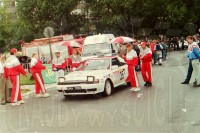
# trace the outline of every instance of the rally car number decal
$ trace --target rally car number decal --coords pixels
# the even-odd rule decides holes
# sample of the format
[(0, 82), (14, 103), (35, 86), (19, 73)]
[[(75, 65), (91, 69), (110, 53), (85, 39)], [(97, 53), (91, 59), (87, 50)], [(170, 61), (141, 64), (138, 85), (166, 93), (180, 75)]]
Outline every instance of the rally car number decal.
[(120, 69), (118, 70), (113, 73), (115, 75), (113, 76), (120, 75), (120, 78), (119, 76), (120, 80), (123, 80), (124, 78), (125, 73), (125, 69)]

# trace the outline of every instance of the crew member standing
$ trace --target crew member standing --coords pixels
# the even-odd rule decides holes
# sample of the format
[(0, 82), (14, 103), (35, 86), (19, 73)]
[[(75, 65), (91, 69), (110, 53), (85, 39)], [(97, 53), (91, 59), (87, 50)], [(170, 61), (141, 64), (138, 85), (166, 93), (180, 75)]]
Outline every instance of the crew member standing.
[(1, 105), (5, 105), (6, 103), (6, 88), (5, 83), (6, 85), (5, 81), (5, 78), (2, 76), (4, 76), (4, 72), (3, 59), (3, 54), (0, 53), (0, 93), (1, 101)]
[[(48, 97), (51, 95), (47, 93), (46, 92), (46, 91), (43, 79), (41, 72), (41, 71), (46, 69), (46, 68), (43, 64), (42, 66), (42, 62), (40, 60), (39, 61), (37, 56), (38, 55), (34, 54), (32, 56), (30, 68), (31, 68), (30, 72), (31, 72), (35, 81), (35, 89), (36, 97)], [(41, 93), (42, 91), (42, 95)]]
[(152, 64), (151, 66), (152, 58), (152, 53), (151, 49), (147, 47), (147, 42), (142, 42), (141, 45), (140, 55), (141, 65), (141, 71), (143, 79), (146, 83), (145, 82), (144, 86), (152, 86)]
[(22, 67), (17, 57), (16, 58), (17, 53), (17, 49), (13, 48), (10, 51), (10, 57), (6, 60), (5, 65), (4, 71), (5, 70), (4, 74), (5, 78), (9, 78), (12, 84), (12, 91), (11, 98), (12, 106), (16, 106), (17, 104), (17, 106), (21, 104), (22, 104), (26, 103), (22, 100), (20, 86), (20, 74), (26, 75), (26, 73), (24, 69)]
[(133, 50), (133, 48), (132, 44), (128, 44), (126, 45), (127, 51), (126, 57), (125, 55), (122, 55), (123, 60), (124, 59), (128, 66), (128, 76), (126, 80), (126, 82), (130, 82), (132, 87), (131, 90), (132, 91), (140, 91), (139, 82), (136, 71), (135, 72), (135, 68), (138, 64), (138, 59), (137, 54), (135, 50)]
[(64, 71), (66, 67), (66, 63), (63, 57), (60, 56), (60, 52), (58, 51), (56, 52), (55, 53), (56, 57), (53, 59), (52, 64), (52, 68), (56, 75), (56, 79), (58, 82), (59, 77), (64, 77)]

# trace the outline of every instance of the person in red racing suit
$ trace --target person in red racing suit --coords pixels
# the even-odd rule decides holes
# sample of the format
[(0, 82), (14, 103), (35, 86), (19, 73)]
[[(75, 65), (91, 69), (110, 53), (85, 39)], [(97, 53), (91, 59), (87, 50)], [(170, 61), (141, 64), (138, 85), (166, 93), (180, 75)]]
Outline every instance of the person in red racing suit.
[(17, 57), (16, 58), (17, 53), (17, 49), (13, 48), (10, 51), (10, 57), (6, 60), (4, 70), (5, 70), (4, 75), (4, 76), (7, 80), (9, 78), (12, 84), (12, 88), (11, 99), (12, 104), (10, 105), (15, 106), (20, 106), (18, 105), (26, 103), (22, 100), (20, 85), (20, 74), (26, 75), (26, 72), (22, 67)]
[[(43, 79), (41, 72), (41, 71), (46, 69), (47, 68), (43, 65), (42, 64), (41, 60), (38, 60), (38, 58), (36, 54), (33, 54), (32, 57), (30, 66), (31, 70), (30, 71), (33, 76), (33, 77), (35, 81), (35, 89), (36, 97), (48, 97), (51, 95), (47, 93), (46, 92), (46, 91)], [(42, 90), (42, 95), (41, 93)]]
[(141, 63), (141, 71), (143, 79), (146, 83), (145, 82), (144, 86), (152, 86), (152, 64), (151, 66), (152, 58), (152, 53), (151, 49), (147, 47), (147, 42), (142, 42), (141, 45), (140, 55)]
[(128, 66), (128, 76), (126, 80), (126, 82), (130, 82), (131, 86), (132, 86), (131, 91), (140, 91), (139, 82), (137, 74), (135, 70), (135, 68), (138, 64), (138, 58), (137, 54), (135, 50), (133, 50), (133, 46), (130, 44), (128, 44), (126, 45), (127, 51), (126, 57), (125, 55), (122, 55), (123, 60), (124, 59)]

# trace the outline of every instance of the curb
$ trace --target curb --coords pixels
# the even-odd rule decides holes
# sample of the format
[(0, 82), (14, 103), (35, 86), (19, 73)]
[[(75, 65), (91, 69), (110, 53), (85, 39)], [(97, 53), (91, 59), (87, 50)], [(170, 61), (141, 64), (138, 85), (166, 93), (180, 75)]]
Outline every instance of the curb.
[[(35, 90), (22, 94), (22, 97), (28, 96), (29, 95), (35, 93)], [(47, 86), (46, 89), (47, 90), (51, 88), (56, 87), (56, 84), (52, 84), (54, 85)]]

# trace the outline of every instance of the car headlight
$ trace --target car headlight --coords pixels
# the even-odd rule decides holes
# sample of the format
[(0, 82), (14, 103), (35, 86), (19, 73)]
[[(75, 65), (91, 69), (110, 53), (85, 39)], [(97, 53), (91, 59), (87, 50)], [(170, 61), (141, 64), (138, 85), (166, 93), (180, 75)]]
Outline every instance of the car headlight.
[(60, 77), (58, 80), (59, 83), (64, 83), (65, 81), (65, 77)]
[(94, 76), (87, 76), (87, 82), (94, 82), (95, 78)]

